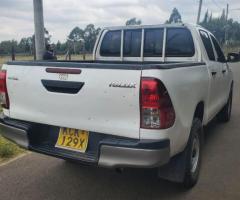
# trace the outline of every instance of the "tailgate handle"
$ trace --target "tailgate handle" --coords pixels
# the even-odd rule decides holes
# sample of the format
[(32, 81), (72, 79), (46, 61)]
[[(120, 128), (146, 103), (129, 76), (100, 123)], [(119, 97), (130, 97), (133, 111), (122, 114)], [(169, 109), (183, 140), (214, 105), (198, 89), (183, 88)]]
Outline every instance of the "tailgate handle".
[(76, 94), (81, 90), (84, 85), (84, 82), (76, 82), (64, 81), (46, 80), (41, 80), (42, 83), (45, 88), (50, 92), (59, 93), (72, 94)]

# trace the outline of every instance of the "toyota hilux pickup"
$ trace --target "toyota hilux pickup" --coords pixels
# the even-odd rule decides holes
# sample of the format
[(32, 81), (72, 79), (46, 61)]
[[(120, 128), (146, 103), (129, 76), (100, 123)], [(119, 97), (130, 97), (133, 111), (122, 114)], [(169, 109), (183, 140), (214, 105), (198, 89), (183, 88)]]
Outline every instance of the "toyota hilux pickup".
[(95, 44), (92, 61), (15, 61), (4, 64), (0, 73), (0, 93), (3, 112), (0, 120), (1, 134), (21, 146), (32, 151), (84, 164), (116, 169), (131, 168), (151, 168), (158, 169), (158, 176), (169, 180), (179, 182), (189, 189), (195, 185), (199, 177), (203, 144), (203, 127), (216, 117), (223, 122), (229, 122), (231, 114), (233, 87), (233, 75), (219, 44), (213, 34), (200, 26), (187, 24), (178, 24), (168, 25), (111, 27), (102, 30)]

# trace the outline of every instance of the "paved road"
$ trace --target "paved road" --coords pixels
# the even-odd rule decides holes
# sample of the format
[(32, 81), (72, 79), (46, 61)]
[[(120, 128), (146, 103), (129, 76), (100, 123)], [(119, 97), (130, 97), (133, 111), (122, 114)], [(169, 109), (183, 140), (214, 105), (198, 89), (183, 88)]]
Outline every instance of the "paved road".
[(185, 191), (174, 184), (164, 181), (156, 179), (154, 171), (142, 170), (126, 170), (122, 175), (105, 169), (98, 169), (80, 166), (68, 163), (62, 160), (33, 153), (26, 156), (0, 168), (0, 200), (31, 199), (35, 200), (56, 199), (123, 199), (148, 199), (192, 199), (219, 199), (231, 199), (236, 200), (240, 199), (240, 130), (240, 64), (234, 66), (234, 73), (236, 81), (233, 116), (231, 122), (224, 125), (213, 123), (206, 129), (206, 146), (204, 152), (202, 171), (199, 183), (195, 188), (190, 191)]

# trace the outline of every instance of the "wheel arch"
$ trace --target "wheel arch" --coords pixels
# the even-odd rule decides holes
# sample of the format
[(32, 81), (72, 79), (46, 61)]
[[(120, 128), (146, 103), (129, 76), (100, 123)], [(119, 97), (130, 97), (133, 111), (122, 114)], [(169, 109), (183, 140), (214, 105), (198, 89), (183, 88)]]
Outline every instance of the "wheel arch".
[(204, 101), (200, 101), (196, 106), (195, 111), (193, 116), (193, 120), (194, 118), (198, 118), (201, 122), (203, 122), (205, 110), (205, 106)]
[(230, 93), (231, 91), (232, 89), (233, 91), (234, 85), (234, 81), (231, 82)]

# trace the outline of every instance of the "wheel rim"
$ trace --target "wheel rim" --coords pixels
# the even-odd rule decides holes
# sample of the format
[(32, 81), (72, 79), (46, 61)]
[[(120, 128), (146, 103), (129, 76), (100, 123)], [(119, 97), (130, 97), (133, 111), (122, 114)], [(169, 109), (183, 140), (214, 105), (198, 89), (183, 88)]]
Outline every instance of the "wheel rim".
[(192, 174), (195, 173), (196, 169), (197, 169), (199, 160), (200, 148), (200, 142), (198, 134), (197, 133), (194, 137), (193, 142), (191, 154), (191, 172)]

